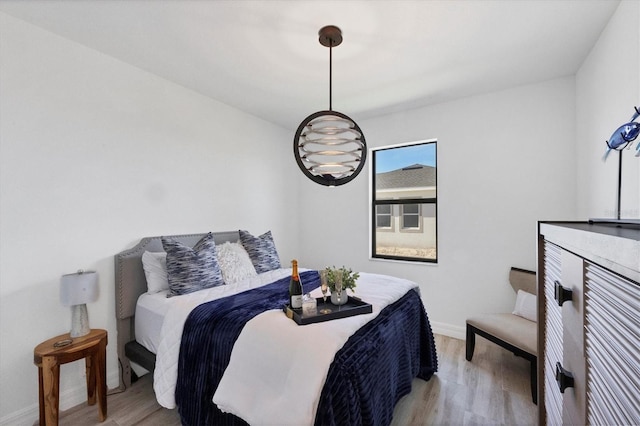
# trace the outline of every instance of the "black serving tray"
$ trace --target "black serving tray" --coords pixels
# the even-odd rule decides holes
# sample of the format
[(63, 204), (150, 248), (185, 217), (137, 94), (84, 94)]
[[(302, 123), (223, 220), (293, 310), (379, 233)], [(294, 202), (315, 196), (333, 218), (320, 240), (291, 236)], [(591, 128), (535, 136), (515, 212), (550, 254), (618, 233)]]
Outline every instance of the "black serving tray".
[[(346, 303), (339, 307), (332, 304), (330, 300), (325, 303), (323, 298), (316, 298), (317, 304), (317, 313), (312, 315), (304, 315), (302, 309), (291, 309), (288, 303), (284, 305), (283, 310), (287, 316), (293, 320), (299, 325), (304, 325), (338, 319), (372, 312), (372, 305), (363, 301), (357, 297), (349, 296)], [(324, 308), (331, 309), (332, 312), (323, 314), (319, 311)]]

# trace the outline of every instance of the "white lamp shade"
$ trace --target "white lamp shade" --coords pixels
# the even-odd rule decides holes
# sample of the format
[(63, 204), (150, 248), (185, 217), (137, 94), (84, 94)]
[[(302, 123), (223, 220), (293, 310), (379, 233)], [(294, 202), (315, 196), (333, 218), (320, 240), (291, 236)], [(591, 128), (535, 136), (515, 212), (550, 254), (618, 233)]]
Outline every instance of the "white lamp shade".
[(94, 302), (98, 299), (98, 276), (97, 272), (91, 271), (68, 274), (61, 276), (60, 295), (60, 300), (63, 305), (67, 306), (71, 306)]

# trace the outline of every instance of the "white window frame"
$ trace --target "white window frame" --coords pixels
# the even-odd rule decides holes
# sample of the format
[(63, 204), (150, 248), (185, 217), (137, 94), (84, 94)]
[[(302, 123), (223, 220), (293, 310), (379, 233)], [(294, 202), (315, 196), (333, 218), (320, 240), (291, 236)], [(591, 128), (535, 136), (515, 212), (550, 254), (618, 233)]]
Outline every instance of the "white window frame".
[[(393, 205), (389, 205), (390, 211), (388, 215), (389, 217), (389, 226), (387, 227), (378, 225), (378, 217), (382, 215), (378, 213), (377, 208), (377, 207), (381, 207), (380, 206), (376, 206), (376, 214), (375, 212), (376, 220), (376, 229), (379, 231), (394, 231), (395, 226), (394, 225), (394, 207)], [(386, 216), (386, 214), (382, 214), (385, 216)]]
[[(398, 206), (400, 211), (399, 215), (400, 221), (400, 232), (423, 232), (422, 217), (422, 204), (417, 203), (415, 204), (402, 204)], [(417, 226), (413, 227), (414, 226), (405, 226), (405, 216), (417, 216)], [(409, 205), (414, 205), (418, 207), (418, 213), (405, 213), (404, 208)]]

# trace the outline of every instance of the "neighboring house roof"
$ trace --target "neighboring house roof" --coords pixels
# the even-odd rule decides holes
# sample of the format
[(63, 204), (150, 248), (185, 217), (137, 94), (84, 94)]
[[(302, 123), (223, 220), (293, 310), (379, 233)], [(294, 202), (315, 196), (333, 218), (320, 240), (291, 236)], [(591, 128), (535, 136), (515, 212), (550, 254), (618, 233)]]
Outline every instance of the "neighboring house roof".
[(416, 164), (400, 169), (388, 172), (376, 174), (376, 190), (403, 188), (420, 187), (432, 187), (436, 186), (436, 167), (419, 164)]

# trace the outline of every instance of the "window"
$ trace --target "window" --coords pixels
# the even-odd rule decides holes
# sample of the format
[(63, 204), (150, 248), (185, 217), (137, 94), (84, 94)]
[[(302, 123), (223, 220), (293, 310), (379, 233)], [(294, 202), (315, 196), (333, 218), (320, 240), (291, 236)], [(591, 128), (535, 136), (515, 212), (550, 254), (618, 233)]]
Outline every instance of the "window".
[(376, 205), (376, 227), (380, 229), (391, 229), (392, 223), (392, 205)]
[(416, 261), (437, 263), (437, 181), (436, 140), (430, 140), (371, 149), (372, 182), (371, 207), (372, 222), (371, 239), (371, 253), (374, 258)]
[(406, 204), (400, 206), (402, 210), (401, 219), (402, 217), (402, 225), (401, 229), (420, 229), (420, 204)]

